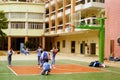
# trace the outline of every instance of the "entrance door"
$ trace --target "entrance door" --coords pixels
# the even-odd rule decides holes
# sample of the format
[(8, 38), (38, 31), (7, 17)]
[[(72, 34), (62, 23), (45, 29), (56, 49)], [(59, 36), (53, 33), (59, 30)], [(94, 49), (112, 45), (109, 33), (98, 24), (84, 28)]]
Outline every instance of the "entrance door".
[(96, 43), (91, 43), (90, 46), (90, 54), (95, 55), (96, 53)]
[(114, 40), (110, 40), (110, 56), (113, 57), (114, 57)]
[(75, 53), (75, 41), (71, 41), (71, 53)]
[(24, 38), (11, 38), (11, 47), (15, 50), (20, 50), (20, 43), (24, 43)]
[(81, 45), (80, 43), (80, 52), (81, 54), (85, 54), (85, 41), (82, 41)]

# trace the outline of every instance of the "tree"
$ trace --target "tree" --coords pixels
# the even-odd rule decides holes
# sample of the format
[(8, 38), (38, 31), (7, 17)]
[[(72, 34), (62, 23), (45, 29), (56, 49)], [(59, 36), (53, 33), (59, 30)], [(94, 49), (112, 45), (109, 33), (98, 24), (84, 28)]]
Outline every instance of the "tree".
[(8, 27), (8, 22), (6, 16), (5, 18), (5, 13), (2, 11), (0, 11), (0, 37), (5, 37), (7, 35), (1, 30), (3, 29), (7, 29)]

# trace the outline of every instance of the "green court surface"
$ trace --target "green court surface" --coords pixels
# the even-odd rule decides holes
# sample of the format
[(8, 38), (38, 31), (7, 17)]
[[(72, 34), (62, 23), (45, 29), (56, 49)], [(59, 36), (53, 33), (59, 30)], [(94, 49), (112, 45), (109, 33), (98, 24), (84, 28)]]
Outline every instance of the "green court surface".
[[(103, 72), (89, 72), (87, 73), (88, 72), (83, 73), (85, 72), (81, 73), (77, 73), (63, 74), (51, 74), (47, 76), (39, 75), (31, 75), (17, 76), (10, 70), (9, 70), (7, 66), (7, 62), (5, 61), (0, 61), (0, 80), (120, 80), (120, 68), (108, 66), (105, 67), (107, 68), (98, 68), (104, 70)], [(37, 61), (33, 60), (15, 60), (17, 61), (13, 61), (12, 64), (13, 65), (36, 65), (37, 63)], [(77, 64), (85, 66), (87, 66), (90, 64), (88, 63), (78, 61), (68, 60), (57, 60), (56, 63), (59, 64)]]

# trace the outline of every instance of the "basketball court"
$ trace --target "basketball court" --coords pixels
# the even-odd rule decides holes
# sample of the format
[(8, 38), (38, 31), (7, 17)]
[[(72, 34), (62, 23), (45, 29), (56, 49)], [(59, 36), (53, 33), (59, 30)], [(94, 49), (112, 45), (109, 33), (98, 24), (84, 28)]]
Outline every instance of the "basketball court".
[[(60, 65), (56, 65), (56, 66), (53, 70), (52, 68), (50, 74), (65, 74), (80, 73), (85, 73), (88, 72), (86, 73), (91, 72), (101, 72), (103, 71), (97, 68), (90, 67), (84, 66), (73, 64), (66, 64), (62, 65), (64, 64), (58, 64)], [(38, 66), (10, 66), (9, 68), (14, 74), (19, 75), (39, 75), (41, 71), (40, 67), (39, 69)]]

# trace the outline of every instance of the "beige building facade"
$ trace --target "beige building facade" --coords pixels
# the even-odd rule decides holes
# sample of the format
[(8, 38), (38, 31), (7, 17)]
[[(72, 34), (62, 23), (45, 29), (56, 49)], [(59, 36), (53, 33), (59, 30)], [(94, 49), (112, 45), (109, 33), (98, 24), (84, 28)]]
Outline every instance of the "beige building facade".
[(49, 51), (54, 45), (58, 47), (60, 52), (68, 54), (71, 53), (75, 54), (94, 55), (99, 55), (99, 30), (88, 30), (77, 28), (75, 27), (82, 25), (82, 24), (92, 26), (98, 27), (100, 26), (98, 20), (97, 22), (97, 18), (102, 17), (104, 17), (104, 9), (105, 7), (104, 0), (44, 0), (44, 4), (42, 1), (43, 0), (24, 0), (21, 1), (17, 0), (13, 1), (8, 0), (10, 1), (0, 1), (0, 10), (4, 10), (8, 19), (9, 22), (8, 29), (4, 31), (7, 33), (8, 37), (8, 50), (12, 44), (15, 44), (14, 49), (16, 46), (20, 46), (17, 44), (23, 43), (27, 42), (25, 41), (37, 42), (36, 45), (39, 44), (40, 44)]
[[(37, 44), (42, 44), (42, 41), (44, 41), (43, 35), (45, 27), (45, 5), (43, 1), (39, 0), (0, 0), (0, 10), (4, 11), (6, 16), (8, 20), (8, 29), (3, 31), (7, 34), (7, 41), (9, 42), (2, 42), (1, 40), (1, 44), (7, 44), (5, 46), (5, 47), (2, 46), (4, 45), (0, 45), (5, 49), (10, 49), (8, 48), (12, 47), (16, 50), (19, 50), (20, 49), (20, 45), (21, 43), (25, 43), (25, 42), (29, 41), (33, 42), (31, 44), (33, 43), (33, 47), (35, 47), (39, 45)], [(7, 46), (9, 47), (6, 47)]]
[(76, 28), (76, 27), (81, 25), (83, 24), (91, 26), (99, 27), (100, 25), (98, 21), (97, 22), (97, 18), (105, 16), (104, 15), (104, 10), (105, 6), (104, 4), (104, 0), (50, 0), (52, 1), (47, 0), (45, 5), (46, 11), (46, 31), (44, 35), (47, 37), (50, 36), (52, 37), (51, 40), (50, 40), (46, 42), (50, 42), (46, 44), (54, 46), (55, 45), (59, 48), (60, 52), (64, 53), (68, 54), (67, 53), (91, 55), (99, 55), (99, 30), (88, 30)]

